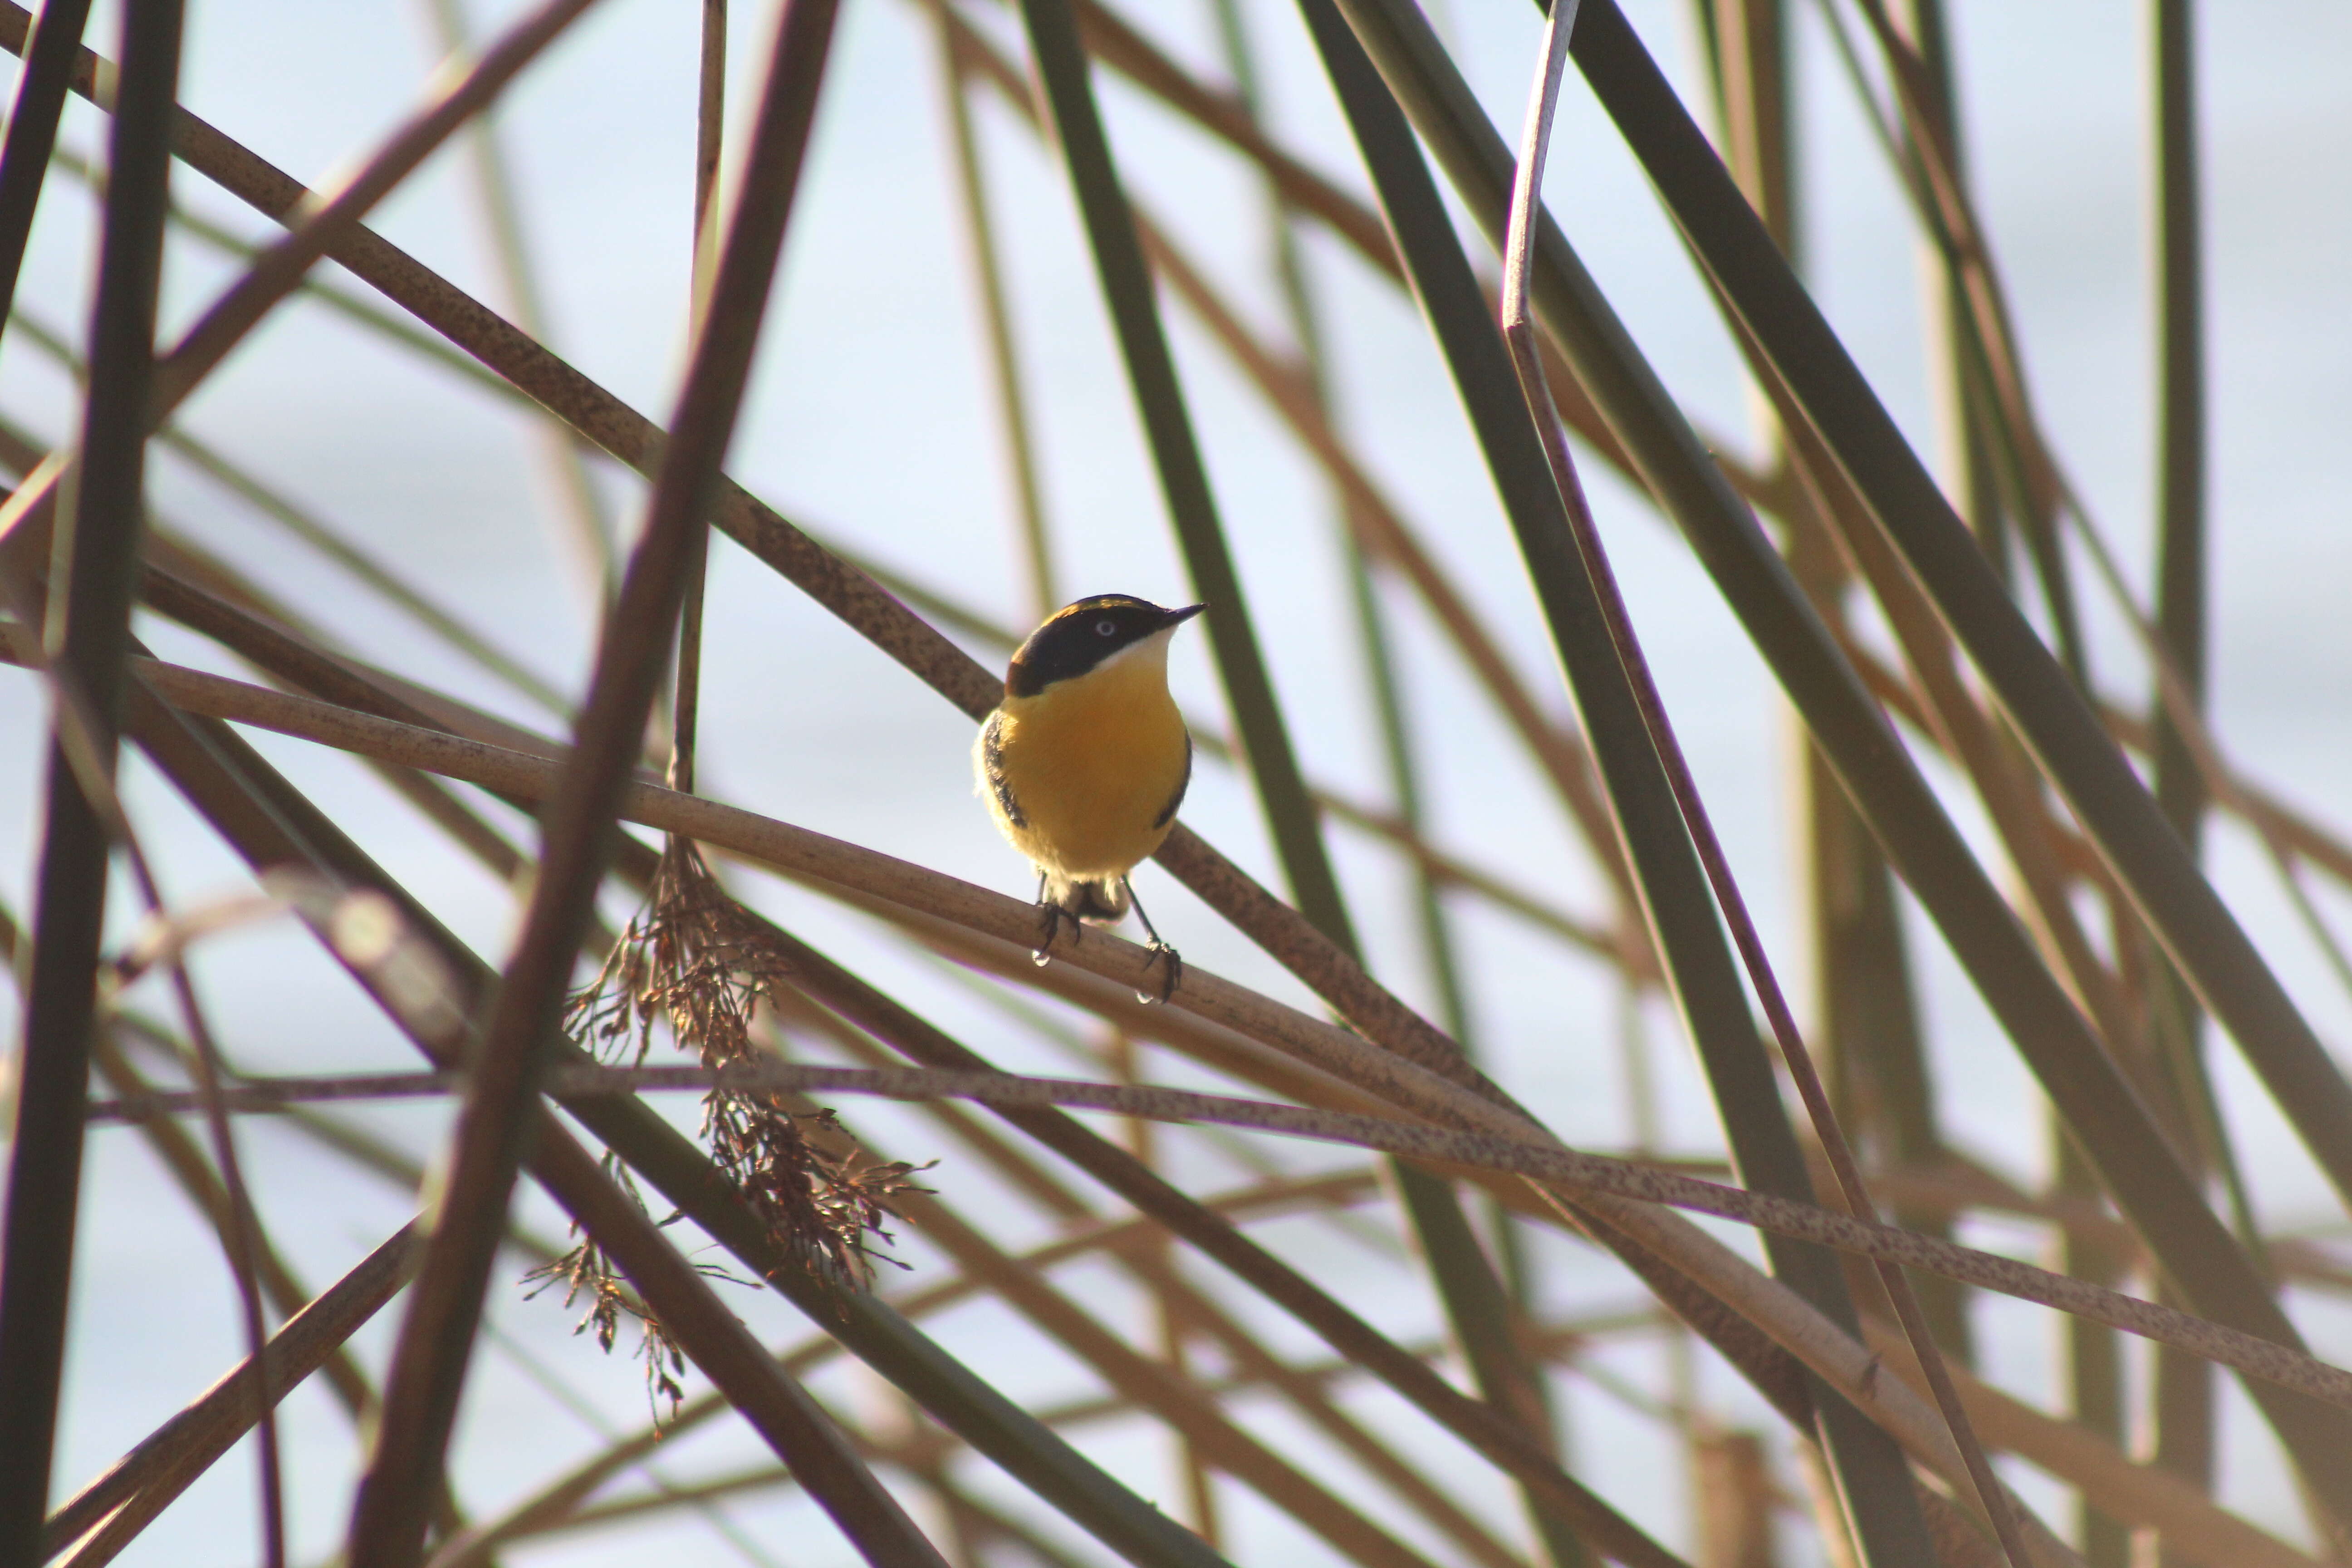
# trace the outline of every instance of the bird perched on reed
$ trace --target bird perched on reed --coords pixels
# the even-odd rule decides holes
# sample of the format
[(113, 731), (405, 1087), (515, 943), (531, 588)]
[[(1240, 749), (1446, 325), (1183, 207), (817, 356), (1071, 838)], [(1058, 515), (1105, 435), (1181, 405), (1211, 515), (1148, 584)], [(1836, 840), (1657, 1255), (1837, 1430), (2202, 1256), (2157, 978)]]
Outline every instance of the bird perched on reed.
[(1129, 595), (1104, 595), (1076, 601), (1046, 619), (1016, 651), (1008, 668), (1003, 700), (983, 722), (973, 755), (980, 789), (1002, 834), (1037, 868), (1044, 935), (1034, 956), (1044, 963), (1064, 919), (1112, 924), (1134, 907), (1150, 939), (1150, 962), (1166, 963), (1160, 1001), (1174, 994), (1181, 963), (1135, 900), (1128, 873), (1165, 840), (1190, 781), (1191, 739), (1165, 680), (1168, 647), (1175, 629), (1205, 606), (1162, 607)]

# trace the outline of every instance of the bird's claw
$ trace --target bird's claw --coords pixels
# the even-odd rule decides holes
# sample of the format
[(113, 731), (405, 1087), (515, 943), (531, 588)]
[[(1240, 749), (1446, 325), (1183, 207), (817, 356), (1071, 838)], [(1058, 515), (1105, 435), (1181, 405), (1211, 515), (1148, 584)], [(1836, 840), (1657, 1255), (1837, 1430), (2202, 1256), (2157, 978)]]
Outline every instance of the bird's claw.
[(1073, 928), (1073, 944), (1082, 939), (1084, 928), (1083, 922), (1071, 915), (1057, 903), (1041, 900), (1039, 904), (1042, 931), (1038, 946), (1031, 952), (1032, 962), (1043, 968), (1050, 960), (1050, 952), (1066, 919)]
[(1147, 956), (1144, 966), (1147, 974), (1153, 966), (1165, 961), (1166, 968), (1163, 984), (1157, 997), (1139, 988), (1135, 994), (1139, 1002), (1146, 1005), (1165, 1004), (1172, 997), (1179, 986), (1182, 971), (1182, 962), (1176, 949), (1155, 938), (1146, 944)]

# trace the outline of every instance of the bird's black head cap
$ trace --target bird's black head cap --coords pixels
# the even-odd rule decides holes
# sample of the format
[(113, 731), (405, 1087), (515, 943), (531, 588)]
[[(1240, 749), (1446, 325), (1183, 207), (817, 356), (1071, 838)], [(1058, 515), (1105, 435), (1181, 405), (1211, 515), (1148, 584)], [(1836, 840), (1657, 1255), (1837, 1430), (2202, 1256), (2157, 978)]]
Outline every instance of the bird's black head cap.
[(1014, 654), (1007, 674), (1006, 691), (1011, 697), (1033, 697), (1052, 683), (1086, 674), (1119, 651), (1192, 617), (1204, 607), (1199, 604), (1170, 610), (1129, 595), (1094, 595), (1068, 605), (1044, 622)]

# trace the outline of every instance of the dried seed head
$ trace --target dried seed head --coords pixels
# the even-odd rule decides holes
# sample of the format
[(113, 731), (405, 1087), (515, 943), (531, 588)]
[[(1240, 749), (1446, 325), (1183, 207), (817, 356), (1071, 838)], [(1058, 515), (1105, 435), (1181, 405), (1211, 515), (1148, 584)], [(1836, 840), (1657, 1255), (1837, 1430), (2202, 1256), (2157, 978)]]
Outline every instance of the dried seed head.
[[(574, 1328), (574, 1333), (593, 1333), (601, 1350), (611, 1352), (624, 1318), (635, 1321), (640, 1332), (635, 1353), (645, 1363), (648, 1408), (656, 1427), (675, 1417), (685, 1394), (679, 1377), (686, 1368), (682, 1350), (657, 1318), (627, 1290), (617, 1272), (593, 1241), (583, 1239), (572, 1252), (525, 1275), (524, 1283), (538, 1283), (524, 1299), (531, 1300), (561, 1282), (564, 1288), (563, 1305), (568, 1310), (583, 1293), (589, 1298), (589, 1306)], [(664, 1398), (669, 1405), (666, 1415), (661, 1406)]]
[[(572, 997), (565, 1015), (568, 1031), (601, 1060), (643, 1062), (658, 1023), (707, 1066), (727, 1067), (759, 1056), (752, 1031), (762, 998), (773, 1005), (790, 986), (793, 966), (766, 923), (727, 894), (693, 843), (674, 837), (667, 842), (646, 907), (624, 931), (594, 983)], [(910, 1189), (911, 1165), (824, 1153), (805, 1136), (790, 1104), (772, 1094), (718, 1088), (707, 1097), (702, 1131), (715, 1163), (735, 1183), (781, 1245), (827, 1274), (859, 1286), (870, 1279), (874, 1238), (891, 1239), (883, 1226), (891, 1194)]]

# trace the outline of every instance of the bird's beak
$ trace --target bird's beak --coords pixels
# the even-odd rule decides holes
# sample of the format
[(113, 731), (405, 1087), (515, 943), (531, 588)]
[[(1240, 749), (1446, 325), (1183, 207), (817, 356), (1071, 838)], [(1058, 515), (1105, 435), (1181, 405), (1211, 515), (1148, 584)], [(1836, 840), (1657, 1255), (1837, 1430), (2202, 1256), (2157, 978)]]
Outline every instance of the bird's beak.
[(1187, 606), (1168, 610), (1163, 620), (1163, 629), (1170, 629), (1195, 616), (1207, 608), (1206, 604), (1196, 604)]

